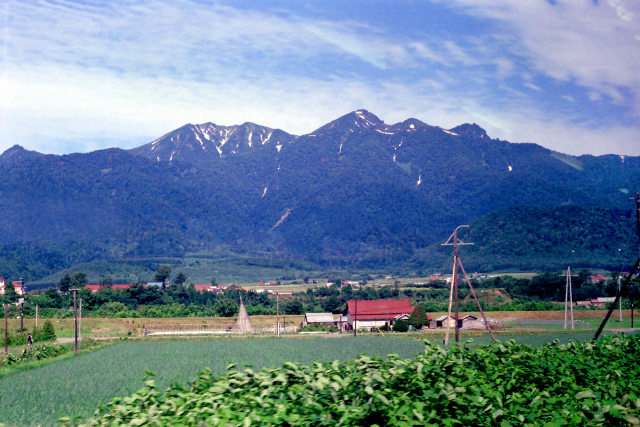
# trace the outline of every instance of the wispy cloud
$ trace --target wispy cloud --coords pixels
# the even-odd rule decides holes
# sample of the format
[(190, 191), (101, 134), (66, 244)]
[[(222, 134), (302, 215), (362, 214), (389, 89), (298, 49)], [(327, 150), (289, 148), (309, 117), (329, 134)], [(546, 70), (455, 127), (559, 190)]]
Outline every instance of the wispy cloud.
[[(26, 2), (7, 0), (0, 9), (2, 32), (0, 47), (0, 150), (16, 143), (45, 152), (84, 151), (114, 145), (130, 147), (148, 141), (187, 122), (213, 121), (226, 125), (251, 121), (297, 133), (307, 133), (347, 111), (365, 107), (389, 122), (415, 117), (443, 128), (474, 120), (495, 136), (508, 140), (537, 142), (560, 151), (601, 153), (617, 150), (625, 154), (640, 154), (637, 142), (640, 131), (633, 116), (640, 113), (640, 72), (637, 21), (639, 14), (635, 3), (613, 0), (607, 3), (577, 2), (524, 2), (517, 0), (500, 0), (491, 3), (463, 0), (440, 3), (434, 12), (432, 2), (395, 6), (392, 11), (368, 9), (358, 16), (316, 4), (312, 6), (253, 3), (142, 0), (113, 2), (58, 0)], [(451, 14), (431, 19), (426, 27), (422, 19), (394, 22), (411, 14), (437, 13)], [(584, 144), (572, 143), (577, 135)]]
[(542, 1), (526, 2), (515, 0), (500, 0), (489, 4), (475, 0), (454, 0), (460, 7), (457, 11), (479, 17), (493, 19), (508, 27), (513, 37), (510, 43), (510, 48), (514, 56), (523, 56), (536, 71), (558, 80), (567, 81), (574, 80), (579, 84), (609, 97), (614, 101), (632, 103), (635, 113), (640, 114), (640, 93), (637, 89), (640, 85), (640, 46), (635, 38), (638, 33), (638, 23), (630, 9), (640, 10), (640, 4), (630, 1), (612, 0), (607, 3), (582, 1), (562, 1), (551, 3)]

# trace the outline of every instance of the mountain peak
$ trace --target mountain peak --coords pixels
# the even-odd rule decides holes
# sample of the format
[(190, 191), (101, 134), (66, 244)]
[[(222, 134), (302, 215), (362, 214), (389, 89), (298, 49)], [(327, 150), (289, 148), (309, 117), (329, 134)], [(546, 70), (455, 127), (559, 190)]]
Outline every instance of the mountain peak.
[(379, 125), (384, 124), (378, 117), (364, 109), (360, 109), (349, 113), (323, 126), (312, 133), (313, 134), (342, 135), (357, 132), (363, 130), (374, 128)]
[(473, 136), (479, 138), (489, 138), (485, 130), (475, 123), (472, 124), (466, 123), (448, 130), (455, 133), (459, 135), (466, 135)]
[(273, 129), (249, 122), (232, 126), (222, 126), (209, 122), (201, 124), (187, 124), (171, 132), (152, 142), (131, 150), (133, 154), (140, 155), (159, 161), (169, 161), (178, 160), (197, 163), (234, 155), (265, 145), (271, 145), (277, 148), (289, 143), (296, 137), (279, 129)]
[(27, 150), (23, 147), (17, 144), (16, 144), (3, 152), (0, 156), (0, 160), (13, 163), (25, 159), (41, 156), (42, 154), (36, 151)]

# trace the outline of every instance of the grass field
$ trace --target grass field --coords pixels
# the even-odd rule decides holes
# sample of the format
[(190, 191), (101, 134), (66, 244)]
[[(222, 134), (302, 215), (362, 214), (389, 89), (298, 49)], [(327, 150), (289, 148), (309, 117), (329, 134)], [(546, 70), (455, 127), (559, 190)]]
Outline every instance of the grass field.
[(90, 415), (97, 406), (116, 396), (128, 395), (141, 388), (145, 370), (154, 371), (159, 387), (164, 388), (175, 382), (186, 383), (194, 378), (198, 372), (206, 367), (210, 367), (216, 375), (223, 373), (228, 363), (249, 364), (257, 368), (265, 366), (279, 366), (285, 361), (297, 361), (309, 364), (316, 360), (340, 360), (351, 359), (362, 353), (380, 356), (396, 353), (404, 357), (410, 357), (424, 350), (423, 342), (408, 339), (370, 336), (364, 337), (285, 339), (237, 339), (194, 341), (149, 341), (127, 342), (31, 370), (19, 372), (0, 378), (0, 422), (12, 425), (52, 425), (62, 415)]
[[(18, 371), (0, 378), (0, 421), (12, 425), (52, 425), (60, 416), (77, 415), (87, 416), (98, 406), (116, 396), (130, 395), (141, 387), (145, 369), (154, 372), (160, 389), (176, 382), (184, 384), (193, 379), (200, 370), (210, 367), (216, 375), (223, 373), (228, 363), (248, 364), (256, 368), (281, 365), (283, 361), (297, 361), (308, 364), (316, 360), (346, 360), (363, 353), (380, 356), (396, 353), (403, 357), (410, 357), (422, 351), (424, 345), (421, 340), (426, 338), (439, 345), (442, 341), (442, 331), (424, 333), (373, 335), (362, 335), (355, 338), (349, 335), (337, 335), (333, 338), (308, 337), (270, 338), (248, 338), (158, 341), (146, 340), (129, 341), (98, 351), (63, 360), (31, 370)], [(594, 336), (592, 331), (564, 331), (548, 329), (541, 331), (498, 330), (497, 337), (502, 341), (513, 339), (520, 343), (538, 346), (556, 339), (563, 343), (570, 339), (586, 340)], [(484, 331), (463, 331), (459, 344), (471, 347), (489, 343), (491, 338)], [(470, 337), (474, 342), (466, 343)]]

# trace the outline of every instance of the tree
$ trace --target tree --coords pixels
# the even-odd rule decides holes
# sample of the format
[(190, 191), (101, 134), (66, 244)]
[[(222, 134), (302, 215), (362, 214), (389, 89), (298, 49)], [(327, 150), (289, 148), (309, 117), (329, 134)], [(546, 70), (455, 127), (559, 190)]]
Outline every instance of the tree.
[(228, 298), (224, 297), (225, 298), (220, 298), (216, 300), (214, 307), (215, 312), (222, 317), (231, 317), (238, 313), (239, 308), (237, 304), (232, 300)]
[(11, 280), (6, 280), (5, 285), (5, 295), (4, 293), (5, 299), (10, 303), (15, 302), (18, 300), (18, 296), (19, 297)]
[(419, 303), (415, 307), (408, 320), (408, 324), (412, 326), (417, 329), (421, 329), (424, 325), (429, 326), (429, 320), (427, 315), (423, 307)]
[(73, 274), (70, 279), (70, 284), (69, 282), (70, 287), (78, 288), (79, 289), (84, 288), (84, 287), (88, 282), (87, 274), (81, 271), (78, 271)]
[(109, 286), (113, 285), (113, 277), (110, 275), (106, 275), (100, 279), (100, 284), (104, 286)]
[(343, 305), (340, 299), (337, 295), (331, 295), (323, 300), (321, 304), (323, 309), (328, 312), (337, 313), (341, 311)]
[(303, 313), (304, 308), (300, 300), (296, 298), (296, 299), (291, 300), (284, 305), (284, 310), (282, 311), (286, 314), (295, 315), (299, 315)]
[(217, 282), (215, 277), (212, 277), (210, 281), (211, 286), (216, 287), (217, 287)]
[(186, 284), (187, 278), (187, 277), (183, 272), (179, 272), (176, 277), (175, 276), (174, 283), (177, 285), (184, 285), (185, 282)]
[(161, 282), (164, 284), (166, 284), (171, 273), (171, 267), (167, 265), (160, 265), (158, 268), (154, 278), (156, 282)]
[(70, 275), (67, 272), (60, 280), (59, 285), (60, 291), (66, 294), (69, 291), (71, 279)]

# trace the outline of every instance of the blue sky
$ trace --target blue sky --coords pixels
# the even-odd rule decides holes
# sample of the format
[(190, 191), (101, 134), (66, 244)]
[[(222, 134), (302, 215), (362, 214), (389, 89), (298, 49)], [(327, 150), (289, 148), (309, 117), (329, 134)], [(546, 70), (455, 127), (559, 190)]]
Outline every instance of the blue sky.
[(297, 134), (305, 134), (348, 112), (364, 107), (390, 124), (412, 117), (448, 129), (464, 122), (478, 122), (492, 137), (517, 142), (534, 142), (554, 150), (572, 154), (640, 154), (640, 2), (633, 0), (527, 0), (458, 0), (240, 1), (218, 2), (181, 0), (167, 1), (4, 1), (0, 6), (0, 151), (15, 144), (46, 153), (84, 152), (114, 146), (129, 148), (146, 143), (184, 124), (210, 122), (229, 126), (249, 121)]

